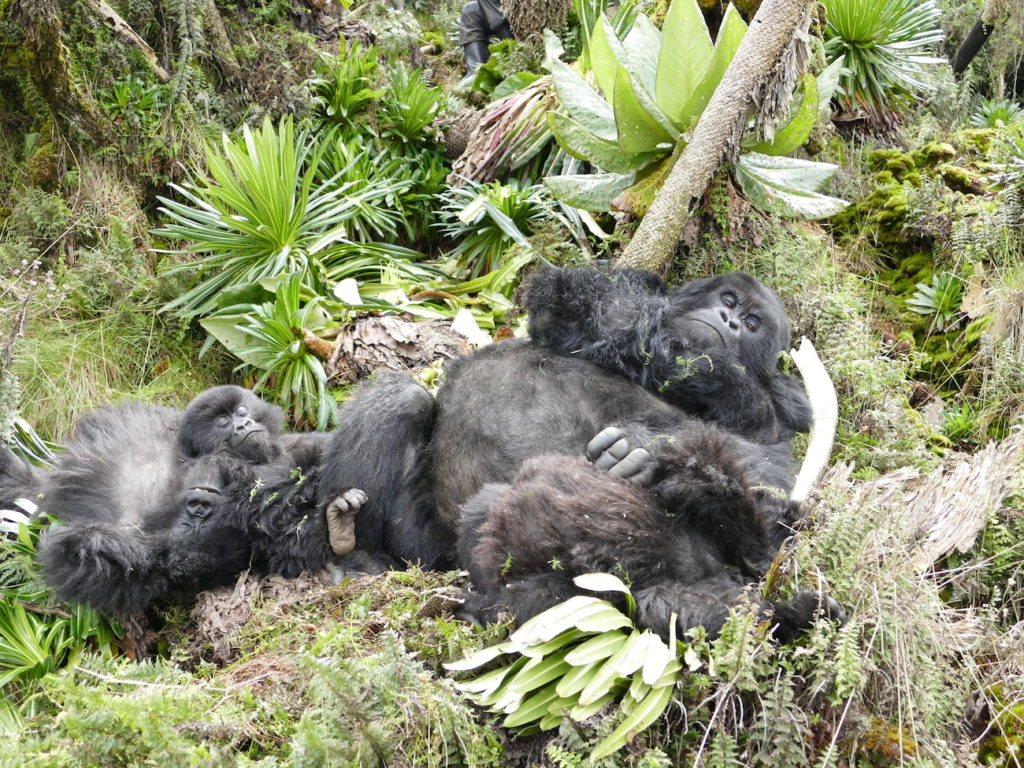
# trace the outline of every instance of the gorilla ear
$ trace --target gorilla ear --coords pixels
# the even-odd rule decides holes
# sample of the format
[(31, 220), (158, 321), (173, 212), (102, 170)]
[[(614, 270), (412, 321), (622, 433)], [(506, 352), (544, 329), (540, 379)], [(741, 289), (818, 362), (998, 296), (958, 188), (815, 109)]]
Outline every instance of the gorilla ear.
[(801, 380), (791, 375), (780, 374), (770, 378), (768, 382), (769, 394), (772, 401), (776, 417), (782, 426), (796, 432), (809, 432), (812, 422), (812, 410), (805, 389)]

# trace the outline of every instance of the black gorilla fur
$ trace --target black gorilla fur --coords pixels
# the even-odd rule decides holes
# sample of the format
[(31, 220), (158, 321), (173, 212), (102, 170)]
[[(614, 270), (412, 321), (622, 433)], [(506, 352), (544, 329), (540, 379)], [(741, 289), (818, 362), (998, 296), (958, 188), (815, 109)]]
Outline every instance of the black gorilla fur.
[[(532, 339), (498, 343), (453, 363), (439, 395), (432, 447), (432, 471), (438, 512), (449, 525), (460, 525), (459, 557), (479, 593), (470, 595), (466, 611), (488, 617), (503, 606), (524, 619), (577, 592), (570, 577), (586, 570), (626, 570), (641, 604), (641, 623), (664, 633), (670, 613), (678, 612), (682, 629), (699, 623), (714, 633), (744, 586), (760, 578), (791, 527), (792, 511), (784, 497), (791, 485), (791, 436), (809, 427), (810, 409), (799, 381), (777, 371), (778, 354), (789, 344), (788, 322), (775, 295), (747, 274), (731, 274), (667, 290), (658, 278), (635, 271), (547, 269), (533, 277), (526, 292)], [(592, 437), (611, 424), (620, 427), (630, 447), (649, 450), (655, 465), (653, 484), (646, 490), (585, 467), (578, 458)], [(772, 606), (784, 637), (810, 623), (820, 597), (803, 592), (793, 601)], [(838, 606), (826, 599), (826, 607), (838, 615)]]
[(524, 298), (529, 315), (531, 337), (537, 344), (560, 353), (587, 359), (654, 392), (692, 415), (698, 415), (757, 442), (774, 443), (810, 428), (810, 407), (799, 379), (778, 372), (778, 355), (790, 345), (789, 323), (777, 297), (757, 280), (746, 273), (729, 273), (668, 289), (655, 276), (630, 270), (546, 269), (534, 274)]
[(324, 453), (320, 499), (321, 508), (346, 488), (354, 486), (366, 491), (367, 499), (356, 516), (356, 551), (336, 559), (335, 567), (343, 571), (376, 572), (401, 566), (403, 562), (418, 563), (424, 568), (443, 569), (453, 566), (454, 532), (437, 517), (428, 468), (428, 444), (434, 419), (434, 400), (428, 391), (410, 378), (395, 374), (382, 374), (360, 387), (340, 411), (338, 429), (332, 433)]
[[(53, 471), (44, 474), (0, 449), (0, 501), (7, 503), (20, 496), (42, 497), (41, 507), (60, 519), (42, 537), (38, 555), (46, 577), (60, 598), (88, 603), (102, 612), (124, 615), (143, 612), (159, 600), (188, 600), (201, 590), (230, 583), (245, 567), (289, 577), (330, 566), (336, 577), (347, 571), (375, 571), (410, 561), (437, 568), (450, 565), (455, 536), (438, 521), (431, 505), (416, 503), (425, 494), (424, 447), (432, 420), (433, 400), (423, 387), (405, 376), (380, 376), (373, 386), (363, 387), (341, 410), (342, 429), (330, 436), (318, 433), (281, 434), (282, 411), (238, 386), (215, 387), (199, 395), (185, 410), (131, 405), (95, 410), (80, 421)], [(362, 515), (350, 506), (360, 549), (339, 559), (330, 549), (326, 515), (350, 489), (349, 478), (357, 478), (374, 500), (376, 514)], [(382, 462), (375, 450), (384, 450), (398, 463)]]
[[(317, 513), (318, 467), (324, 436), (312, 434), (281, 435), (282, 412), (239, 386), (216, 387), (199, 395), (186, 411), (133, 404), (96, 410), (82, 418), (52, 472), (39, 474), (6, 453), (5, 496), (42, 496), (41, 507), (59, 519), (41, 538), (38, 557), (47, 578), (60, 598), (88, 603), (102, 612), (123, 615), (144, 612), (154, 601), (188, 599), (201, 590), (231, 582), (246, 567), (288, 575), (324, 567), (331, 556), (324, 517)], [(184, 524), (199, 516), (201, 525)]]

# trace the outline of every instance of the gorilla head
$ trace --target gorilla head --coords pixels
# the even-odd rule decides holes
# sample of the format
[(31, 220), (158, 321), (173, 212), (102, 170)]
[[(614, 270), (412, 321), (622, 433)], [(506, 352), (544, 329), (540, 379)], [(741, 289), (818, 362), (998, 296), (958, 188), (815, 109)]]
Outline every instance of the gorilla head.
[(183, 457), (188, 458), (217, 454), (228, 455), (256, 463), (266, 463), (277, 459), (281, 454), (280, 437), (283, 415), (279, 408), (258, 398), (250, 391), (234, 385), (223, 385), (207, 390), (193, 400), (186, 409), (178, 435), (178, 443)]
[(222, 455), (202, 456), (187, 465), (182, 478), (180, 491), (176, 494), (175, 501), (178, 517), (172, 529), (175, 536), (189, 536), (211, 525), (229, 502), (231, 493), (247, 485), (255, 486), (258, 476), (248, 463)]
[(674, 291), (669, 298), (668, 324), (679, 337), (689, 339), (697, 350), (704, 344), (709, 351), (726, 350), (734, 354), (757, 376), (767, 378), (775, 372), (779, 353), (790, 347), (789, 323), (781, 303), (774, 293), (749, 274), (736, 272), (691, 282)]
[(545, 268), (531, 276), (524, 302), (529, 314), (531, 338), (541, 346), (558, 353), (590, 361), (653, 392), (689, 414), (708, 419), (744, 437), (765, 444), (781, 442), (810, 427), (810, 407), (800, 381), (778, 371), (778, 355), (789, 346), (789, 324), (780, 301), (767, 287), (748, 274), (736, 272), (696, 281), (668, 290), (658, 279), (643, 279), (633, 270)]

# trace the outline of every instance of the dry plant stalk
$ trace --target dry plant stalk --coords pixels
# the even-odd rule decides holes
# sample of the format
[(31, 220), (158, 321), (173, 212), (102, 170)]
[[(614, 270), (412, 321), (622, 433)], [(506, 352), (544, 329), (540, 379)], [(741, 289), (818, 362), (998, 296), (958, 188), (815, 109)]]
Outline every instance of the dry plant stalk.
[(838, 421), (838, 404), (836, 390), (813, 345), (806, 337), (802, 337), (799, 348), (790, 351), (791, 356), (802, 376), (812, 410), (813, 417), (810, 439), (803, 463), (795, 481), (790, 497), (791, 501), (802, 505), (825, 470), (834, 444)]

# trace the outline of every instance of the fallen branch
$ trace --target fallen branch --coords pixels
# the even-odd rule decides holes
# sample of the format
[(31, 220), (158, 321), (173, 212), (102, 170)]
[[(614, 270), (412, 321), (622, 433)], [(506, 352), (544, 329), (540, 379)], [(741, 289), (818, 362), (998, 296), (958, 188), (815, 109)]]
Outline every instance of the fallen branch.
[(789, 499), (798, 504), (803, 503), (825, 470), (834, 444), (838, 420), (838, 406), (836, 390), (814, 347), (807, 338), (803, 337), (798, 349), (791, 350), (791, 356), (802, 376), (812, 410), (813, 417), (810, 441), (800, 470)]
[(170, 81), (170, 75), (158, 62), (156, 54), (146, 41), (110, 6), (102, 0), (85, 0), (84, 4), (121, 38), (124, 42), (134, 47), (141, 52), (149, 64), (151, 69), (161, 82), (166, 83)]

